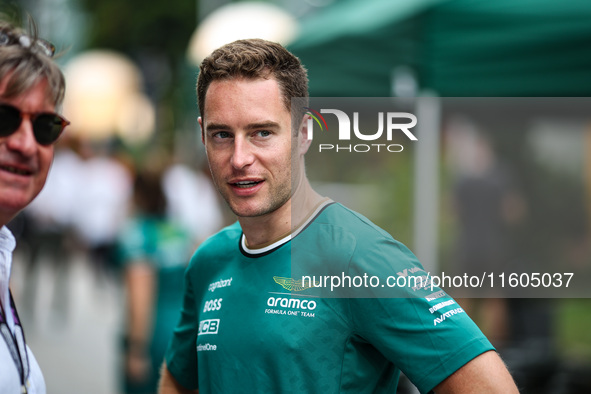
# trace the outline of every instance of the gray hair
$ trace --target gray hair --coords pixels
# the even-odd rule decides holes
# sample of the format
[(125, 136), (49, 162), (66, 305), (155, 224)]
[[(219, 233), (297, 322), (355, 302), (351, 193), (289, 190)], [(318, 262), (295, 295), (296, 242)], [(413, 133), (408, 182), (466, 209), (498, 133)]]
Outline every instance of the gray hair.
[(48, 83), (47, 98), (57, 107), (61, 106), (65, 93), (65, 77), (50, 55), (41, 50), (46, 42), (37, 37), (37, 28), (31, 19), (31, 26), (28, 33), (6, 21), (0, 13), (0, 34), (7, 42), (9, 38), (18, 41), (12, 42), (0, 43), (0, 81), (6, 85), (1, 97), (8, 98), (14, 98), (26, 92), (45, 79)]

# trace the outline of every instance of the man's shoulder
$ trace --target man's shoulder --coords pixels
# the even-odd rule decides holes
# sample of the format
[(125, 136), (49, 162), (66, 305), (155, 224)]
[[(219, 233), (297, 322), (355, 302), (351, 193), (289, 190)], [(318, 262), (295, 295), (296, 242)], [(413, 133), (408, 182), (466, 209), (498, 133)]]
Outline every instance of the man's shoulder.
[(191, 258), (186, 271), (186, 275), (191, 278), (194, 287), (197, 288), (202, 285), (209, 283), (208, 280), (217, 275), (227, 266), (229, 262), (235, 261), (240, 258), (239, 242), (242, 230), (237, 222), (222, 229), (202, 242)]
[(385, 239), (395, 241), (389, 233), (378, 226), (365, 216), (339, 203), (336, 202), (329, 205), (325, 208), (314, 222), (316, 226), (324, 227), (327, 231), (343, 231), (358, 239), (365, 241), (376, 241)]
[(375, 224), (365, 216), (346, 207), (339, 203), (333, 202), (325, 207), (305, 230), (292, 241), (293, 248), (299, 250), (313, 250), (320, 256), (332, 256), (329, 260), (340, 261), (348, 261), (354, 256), (367, 256), (379, 254), (393, 257), (400, 252), (405, 256), (415, 258), (409, 250), (401, 243), (397, 241), (387, 232)]
[(332, 233), (332, 238), (342, 237), (341, 245), (349, 243), (353, 246), (355, 255), (363, 259), (372, 256), (380, 256), (383, 260), (395, 261), (411, 265), (420, 265), (415, 256), (412, 252), (406, 245), (399, 241), (392, 235), (377, 225), (365, 216), (353, 210), (346, 207), (339, 203), (335, 203), (326, 209), (326, 217), (318, 222), (333, 227), (328, 231)]
[[(375, 224), (365, 216), (338, 203), (333, 203), (325, 208), (304, 233), (293, 240), (292, 251), (292, 271), (307, 277), (316, 276), (316, 279), (330, 277), (354, 276), (364, 277), (364, 275), (382, 277), (399, 273), (405, 275), (409, 272), (423, 275), (423, 269), (416, 257), (405, 245), (395, 239), (387, 232)], [(369, 287), (370, 293), (361, 293), (368, 288), (344, 287), (338, 289), (340, 297), (376, 296), (375, 289)], [(332, 287), (330, 297), (335, 297)], [(319, 294), (324, 294), (320, 285)]]
[(238, 246), (240, 238), (242, 234), (242, 230), (238, 222), (235, 222), (212, 235), (202, 242), (196, 251), (192, 259), (193, 260), (204, 258), (211, 258), (221, 254), (226, 255), (234, 249), (239, 252)]

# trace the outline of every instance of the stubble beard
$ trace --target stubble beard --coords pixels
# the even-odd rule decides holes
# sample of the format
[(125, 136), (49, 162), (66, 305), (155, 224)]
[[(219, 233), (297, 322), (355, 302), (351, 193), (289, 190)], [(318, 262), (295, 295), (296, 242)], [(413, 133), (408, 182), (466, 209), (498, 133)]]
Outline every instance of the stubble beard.
[[(232, 212), (239, 217), (260, 217), (274, 212), (286, 204), (290, 199), (292, 194), (291, 189), (291, 177), (287, 176), (285, 182), (271, 188), (274, 190), (269, 190), (268, 195), (264, 196), (259, 195), (261, 191), (256, 195), (249, 197), (239, 197), (233, 196), (226, 183), (220, 184), (215, 180), (216, 187)], [(261, 200), (253, 206), (241, 207), (247, 199), (257, 200)]]

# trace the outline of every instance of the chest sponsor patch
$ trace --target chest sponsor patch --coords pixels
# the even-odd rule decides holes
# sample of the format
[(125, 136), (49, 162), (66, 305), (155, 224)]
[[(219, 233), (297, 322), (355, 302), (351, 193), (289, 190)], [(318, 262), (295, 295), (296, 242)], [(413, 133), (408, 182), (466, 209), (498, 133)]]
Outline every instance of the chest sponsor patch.
[(209, 292), (213, 292), (217, 289), (218, 289), (231, 286), (232, 282), (232, 277), (228, 279), (222, 279), (215, 282), (210, 283), (208, 287)]
[(311, 285), (303, 285), (302, 279), (297, 280), (290, 278), (274, 276), (273, 278), (276, 283), (280, 285), (285, 289), (289, 291), (302, 291), (308, 289), (312, 287)]
[(218, 332), (219, 327), (220, 323), (220, 319), (206, 319), (208, 320), (204, 320), (200, 321), (199, 325), (198, 336), (202, 335), (211, 334), (217, 334)]
[(274, 297), (272, 296), (268, 298), (267, 303), (268, 308), (264, 309), (266, 314), (286, 315), (292, 316), (315, 317), (315, 313), (313, 311), (316, 309), (317, 305), (316, 301), (312, 300), (295, 298)]

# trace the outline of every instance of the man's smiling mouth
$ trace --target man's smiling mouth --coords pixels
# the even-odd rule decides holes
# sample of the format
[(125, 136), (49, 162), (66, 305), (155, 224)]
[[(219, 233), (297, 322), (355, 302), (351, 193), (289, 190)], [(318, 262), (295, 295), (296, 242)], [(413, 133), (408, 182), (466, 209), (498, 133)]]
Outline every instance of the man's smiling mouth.
[(257, 185), (263, 181), (240, 181), (242, 182), (236, 182), (231, 184), (234, 186), (240, 188), (249, 188)]
[(23, 175), (25, 176), (30, 175), (33, 173), (29, 170), (23, 169), (8, 165), (1, 165), (0, 168), (1, 170), (12, 173), (18, 175)]

